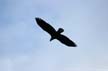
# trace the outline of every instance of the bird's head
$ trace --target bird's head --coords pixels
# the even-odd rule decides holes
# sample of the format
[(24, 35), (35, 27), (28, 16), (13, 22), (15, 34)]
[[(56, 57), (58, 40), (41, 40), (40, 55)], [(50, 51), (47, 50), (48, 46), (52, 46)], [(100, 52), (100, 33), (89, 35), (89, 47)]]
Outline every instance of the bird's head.
[(63, 28), (59, 28), (57, 32), (60, 33), (64, 32), (64, 29)]

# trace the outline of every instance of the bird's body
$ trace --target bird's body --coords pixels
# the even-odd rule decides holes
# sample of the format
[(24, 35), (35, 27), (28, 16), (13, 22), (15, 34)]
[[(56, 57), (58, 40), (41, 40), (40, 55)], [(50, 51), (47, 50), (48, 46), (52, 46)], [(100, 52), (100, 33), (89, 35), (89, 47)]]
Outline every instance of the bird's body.
[(68, 38), (65, 36), (61, 34), (64, 30), (61, 28), (57, 29), (59, 30), (57, 31), (50, 25), (46, 22), (40, 18), (35, 18), (35, 19), (37, 23), (44, 31), (48, 32), (51, 36), (50, 42), (51, 41), (54, 39), (57, 39), (58, 40), (62, 43), (68, 46), (76, 47), (76, 44)]

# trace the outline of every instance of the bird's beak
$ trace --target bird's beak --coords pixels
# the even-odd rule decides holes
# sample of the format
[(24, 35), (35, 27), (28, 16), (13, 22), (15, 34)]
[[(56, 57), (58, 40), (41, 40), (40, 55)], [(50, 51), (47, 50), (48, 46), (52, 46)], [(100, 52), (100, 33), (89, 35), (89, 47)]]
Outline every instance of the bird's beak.
[(52, 38), (49, 40), (52, 41), (54, 39)]

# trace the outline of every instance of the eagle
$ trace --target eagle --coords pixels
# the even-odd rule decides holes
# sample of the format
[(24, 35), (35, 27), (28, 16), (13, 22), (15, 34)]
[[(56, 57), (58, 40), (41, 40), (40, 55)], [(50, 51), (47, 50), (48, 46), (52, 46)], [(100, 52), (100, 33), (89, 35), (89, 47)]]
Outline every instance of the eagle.
[(64, 35), (60, 33), (64, 32), (64, 29), (63, 28), (59, 28), (57, 31), (49, 24), (42, 19), (38, 17), (35, 18), (35, 19), (38, 25), (45, 31), (50, 34), (51, 37), (50, 40), (51, 41), (55, 39), (59, 40), (60, 42), (70, 47), (75, 47), (78, 46), (74, 43), (76, 42), (74, 42)]

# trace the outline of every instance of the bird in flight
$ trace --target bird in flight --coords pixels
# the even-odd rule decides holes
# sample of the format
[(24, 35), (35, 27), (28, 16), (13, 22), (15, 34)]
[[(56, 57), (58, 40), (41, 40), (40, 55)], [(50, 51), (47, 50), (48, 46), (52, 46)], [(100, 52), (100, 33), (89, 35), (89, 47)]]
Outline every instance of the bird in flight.
[(72, 47), (76, 47), (77, 45), (71, 40), (67, 37), (61, 34), (64, 30), (65, 29), (60, 28), (56, 31), (52, 26), (40, 18), (35, 18), (36, 21), (39, 26), (45, 31), (51, 35), (51, 37), (50, 41), (54, 40), (55, 39), (59, 40), (60, 42), (68, 46)]

